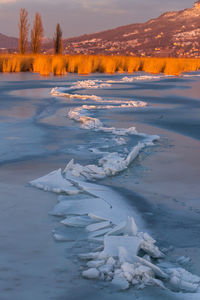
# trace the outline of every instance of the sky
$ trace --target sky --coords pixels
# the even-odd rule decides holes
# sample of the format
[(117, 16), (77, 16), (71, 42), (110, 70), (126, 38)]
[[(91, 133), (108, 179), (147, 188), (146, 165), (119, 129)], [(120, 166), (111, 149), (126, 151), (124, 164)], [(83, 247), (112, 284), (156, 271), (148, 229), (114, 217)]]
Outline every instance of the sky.
[(193, 6), (195, 1), (191, 0), (110, 0), (0, 0), (0, 32), (9, 36), (18, 36), (18, 24), (20, 8), (24, 8), (28, 11), (31, 28), (36, 11), (40, 13), (43, 21), (44, 31), (44, 35), (51, 38), (55, 31), (56, 24), (60, 23), (63, 33), (63, 37), (66, 38), (81, 35), (87, 33), (91, 33), (113, 28), (120, 26), (141, 22), (144, 22), (152, 18), (154, 18), (167, 11), (178, 10)]

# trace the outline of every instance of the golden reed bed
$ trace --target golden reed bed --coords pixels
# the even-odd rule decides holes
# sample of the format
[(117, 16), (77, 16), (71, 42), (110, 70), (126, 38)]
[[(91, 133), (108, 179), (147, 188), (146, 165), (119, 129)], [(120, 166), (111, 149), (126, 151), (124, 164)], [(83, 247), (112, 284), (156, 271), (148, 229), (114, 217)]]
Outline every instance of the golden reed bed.
[(122, 73), (126, 72), (131, 73), (138, 71), (143, 71), (156, 74), (160, 73), (164, 73), (168, 75), (179, 75), (183, 72), (196, 71), (200, 69), (200, 59), (180, 58), (151, 58), (120, 56), (110, 56), (96, 55), (92, 56), (80, 55), (28, 55), (6, 54), (0, 56), (0, 72), (34, 72), (39, 73), (44, 76), (47, 76), (51, 74), (58, 75), (65, 75), (68, 73), (77, 73), (83, 75), (98, 72), (103, 73), (114, 74), (115, 72)]

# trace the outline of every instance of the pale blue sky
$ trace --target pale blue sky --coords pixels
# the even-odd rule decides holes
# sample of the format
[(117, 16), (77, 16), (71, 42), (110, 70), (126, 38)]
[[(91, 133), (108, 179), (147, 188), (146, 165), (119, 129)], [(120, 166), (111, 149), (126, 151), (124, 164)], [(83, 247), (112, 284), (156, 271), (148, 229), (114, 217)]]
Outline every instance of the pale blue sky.
[(18, 36), (18, 28), (19, 10), (23, 7), (27, 9), (29, 13), (29, 17), (31, 26), (35, 12), (37, 11), (41, 14), (45, 31), (45, 36), (52, 37), (55, 30), (56, 23), (59, 22), (62, 28), (64, 37), (69, 37), (86, 33), (90, 33), (112, 28), (123, 25), (146, 21), (152, 18), (159, 16), (160, 14), (169, 10), (178, 10), (193, 6), (194, 0), (115, 0), (0, 0), (0, 32), (10, 36)]

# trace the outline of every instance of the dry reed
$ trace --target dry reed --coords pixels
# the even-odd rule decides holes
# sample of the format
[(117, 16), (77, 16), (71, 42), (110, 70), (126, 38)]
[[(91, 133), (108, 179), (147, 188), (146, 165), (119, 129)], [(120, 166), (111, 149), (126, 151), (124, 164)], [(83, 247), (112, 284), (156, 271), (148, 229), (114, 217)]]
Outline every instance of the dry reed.
[(200, 69), (200, 59), (182, 58), (162, 58), (118, 56), (93, 55), (30, 55), (8, 54), (2, 54), (0, 57), (0, 72), (24, 72), (26, 71), (39, 73), (40, 75), (47, 76), (51, 74), (58, 75), (65, 75), (68, 73), (77, 73), (81, 75), (86, 75), (92, 73), (98, 72), (110, 74), (127, 72), (131, 74), (132, 72), (143, 71), (156, 74), (160, 73), (164, 73), (168, 75), (179, 75), (183, 72), (196, 71)]

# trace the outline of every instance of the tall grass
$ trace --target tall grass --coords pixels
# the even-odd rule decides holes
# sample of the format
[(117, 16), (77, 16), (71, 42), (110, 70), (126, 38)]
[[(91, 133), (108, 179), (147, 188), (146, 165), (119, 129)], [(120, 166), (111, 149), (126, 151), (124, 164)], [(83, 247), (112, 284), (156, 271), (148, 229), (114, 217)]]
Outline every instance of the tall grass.
[(5, 54), (0, 56), (0, 72), (23, 72), (27, 71), (31, 72), (35, 72), (45, 76), (52, 74), (57, 75), (65, 75), (68, 73), (77, 73), (81, 75), (86, 75), (92, 73), (98, 72), (110, 74), (128, 72), (130, 74), (137, 71), (143, 71), (156, 74), (160, 73), (164, 73), (168, 75), (179, 75), (183, 72), (196, 71), (200, 69), (200, 59), (180, 58), (160, 58), (119, 56), (89, 55), (90, 56), (84, 55), (31, 55)]

